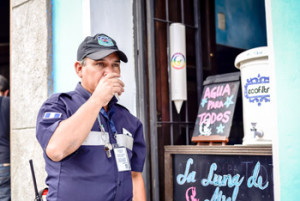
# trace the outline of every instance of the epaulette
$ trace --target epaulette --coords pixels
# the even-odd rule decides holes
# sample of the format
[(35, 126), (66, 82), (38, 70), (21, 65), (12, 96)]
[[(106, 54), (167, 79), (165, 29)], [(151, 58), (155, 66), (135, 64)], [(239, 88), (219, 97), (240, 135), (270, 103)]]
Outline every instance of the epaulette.
[(62, 93), (61, 92), (60, 97), (64, 96), (69, 98), (72, 99), (73, 95), (76, 94), (76, 91), (72, 91), (68, 92)]
[(74, 93), (74, 91), (69, 92), (57, 93), (51, 95), (48, 99), (50, 101), (57, 101), (62, 97), (66, 97), (72, 99), (72, 97)]
[(114, 104), (128, 111), (129, 112), (130, 112), (126, 107), (120, 104), (116, 103)]

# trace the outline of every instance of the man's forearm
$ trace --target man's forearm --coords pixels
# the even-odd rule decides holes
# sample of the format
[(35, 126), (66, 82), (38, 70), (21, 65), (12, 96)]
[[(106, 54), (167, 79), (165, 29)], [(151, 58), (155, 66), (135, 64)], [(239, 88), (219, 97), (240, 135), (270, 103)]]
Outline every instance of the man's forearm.
[(142, 173), (138, 172), (136, 172), (132, 171), (132, 175), (133, 191), (133, 201), (146, 201), (146, 196), (144, 182), (142, 175)]
[(116, 93), (121, 94), (124, 90), (124, 83), (118, 79), (120, 77), (119, 73), (109, 73), (99, 82), (95, 90), (96, 91), (91, 92), (92, 96), (70, 117), (66, 120), (62, 121), (55, 131), (50, 139), (46, 149), (46, 153), (51, 160), (55, 161), (59, 161), (72, 153), (78, 149), (86, 138), (90, 131), (99, 113), (100, 109), (108, 104), (112, 97)]
[(72, 153), (78, 149), (86, 138), (90, 131), (98, 115), (102, 105), (96, 102), (96, 100), (91, 97), (88, 101), (79, 108), (72, 116), (65, 120), (61, 122), (50, 139), (50, 140), (46, 149), (46, 152), (49, 158), (54, 161), (59, 161)]

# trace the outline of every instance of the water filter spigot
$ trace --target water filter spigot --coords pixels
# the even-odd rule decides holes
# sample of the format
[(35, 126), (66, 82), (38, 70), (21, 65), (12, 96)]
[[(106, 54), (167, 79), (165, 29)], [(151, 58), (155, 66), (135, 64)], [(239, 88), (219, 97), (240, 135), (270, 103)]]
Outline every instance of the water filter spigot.
[(263, 131), (256, 128), (257, 123), (255, 122), (251, 122), (252, 128), (250, 129), (253, 134), (253, 137), (256, 138), (256, 136), (261, 137), (259, 138), (263, 137), (264, 133)]

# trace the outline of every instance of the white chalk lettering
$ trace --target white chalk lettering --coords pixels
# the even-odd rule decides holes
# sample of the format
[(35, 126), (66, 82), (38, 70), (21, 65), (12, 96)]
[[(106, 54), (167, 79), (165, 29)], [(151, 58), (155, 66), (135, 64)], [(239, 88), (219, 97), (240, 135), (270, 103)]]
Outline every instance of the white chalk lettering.
[(185, 173), (183, 174), (178, 174), (177, 178), (175, 179), (177, 179), (177, 183), (180, 185), (182, 185), (186, 182), (188, 183), (192, 183), (196, 182), (195, 177), (196, 177), (196, 173), (197, 172), (193, 171), (189, 173), (190, 167), (193, 163), (193, 159), (191, 158), (189, 158), (186, 165)]
[(253, 172), (252, 176), (249, 177), (247, 183), (248, 188), (252, 188), (254, 186), (259, 189), (263, 190), (267, 188), (269, 184), (268, 180), (264, 186), (263, 185), (263, 181), (262, 176), (258, 176), (260, 171), (260, 162), (257, 162), (253, 171)]
[[(211, 201), (221, 201), (222, 198), (222, 201), (235, 201), (237, 197), (239, 190), (239, 188), (242, 183), (244, 179), (244, 177), (240, 177), (239, 173), (233, 176), (231, 174), (221, 175), (216, 174), (215, 172), (217, 169), (217, 165), (218, 164), (215, 163), (211, 164), (209, 173), (207, 178), (201, 180), (201, 184), (204, 186), (212, 185), (217, 187), (211, 199)], [(222, 191), (219, 190), (219, 187), (225, 187), (223, 186), (227, 186), (230, 188), (234, 187), (233, 193), (232, 194), (232, 198), (228, 196), (227, 200), (225, 195), (222, 195)]]

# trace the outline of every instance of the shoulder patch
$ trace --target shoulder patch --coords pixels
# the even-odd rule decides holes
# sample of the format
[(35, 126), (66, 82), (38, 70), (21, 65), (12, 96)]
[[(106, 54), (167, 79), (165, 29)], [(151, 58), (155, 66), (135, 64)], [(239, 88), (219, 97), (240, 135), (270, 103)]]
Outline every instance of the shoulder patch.
[(44, 119), (59, 119), (61, 117), (62, 113), (54, 112), (45, 112), (43, 118)]

